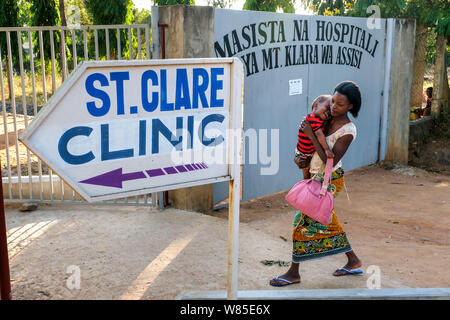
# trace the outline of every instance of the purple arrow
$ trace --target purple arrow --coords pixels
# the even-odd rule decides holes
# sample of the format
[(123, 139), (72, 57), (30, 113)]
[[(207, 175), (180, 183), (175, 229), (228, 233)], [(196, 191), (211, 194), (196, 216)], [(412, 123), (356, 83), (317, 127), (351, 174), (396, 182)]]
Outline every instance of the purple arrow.
[(139, 179), (146, 178), (145, 174), (141, 171), (129, 173), (122, 174), (122, 167), (91, 178), (79, 182), (88, 184), (105, 186), (118, 188), (122, 188), (122, 182), (125, 181)]
[[(143, 171), (132, 172), (123, 174), (122, 171), (122, 167), (96, 176), (79, 182), (82, 183), (96, 185), (119, 188), (122, 189), (122, 182), (132, 180), (147, 178), (147, 177)], [(181, 173), (186, 172), (204, 169), (208, 168), (207, 164), (201, 163), (196, 164), (192, 163), (192, 164), (181, 165), (174, 167), (168, 167), (145, 170), (150, 178), (161, 176)]]

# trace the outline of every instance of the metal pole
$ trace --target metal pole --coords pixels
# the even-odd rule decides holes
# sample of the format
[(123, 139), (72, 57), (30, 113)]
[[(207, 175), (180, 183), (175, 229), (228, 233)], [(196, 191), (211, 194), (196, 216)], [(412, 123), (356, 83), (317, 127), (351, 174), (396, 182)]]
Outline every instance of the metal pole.
[(158, 22), (158, 26), (161, 30), (161, 38), (162, 36), (161, 43), (161, 48), (162, 54), (161, 58), (164, 59), (166, 58), (165, 51), (165, 28), (169, 27), (168, 26), (167, 24), (159, 24)]
[(0, 282), (1, 296), (1, 300), (11, 300), (11, 291), (10, 274), (7, 241), (6, 226), (6, 222), (4, 205), (3, 192), (3, 187), (1, 182), (0, 185)]
[(229, 182), (229, 202), (228, 225), (228, 261), (227, 300), (238, 300), (238, 267), (239, 245), (239, 223), (241, 188), (241, 170), (240, 166), (242, 148), (241, 150), (242, 108), (242, 90), (243, 68), (242, 64), (237, 58), (233, 58), (234, 60), (231, 66), (230, 74), (232, 74), (230, 95), (232, 103), (230, 107), (230, 115), (232, 123), (233, 135), (231, 133), (228, 141), (229, 147), (229, 154), (231, 179)]
[(227, 277), (227, 300), (238, 300), (238, 259), (239, 237), (239, 203), (240, 199), (239, 190), (239, 185), (235, 179), (229, 181), (229, 201), (228, 224), (228, 254)]
[[(162, 57), (160, 58), (165, 59), (166, 59), (165, 50), (165, 28), (169, 27), (168, 26), (167, 24), (158, 24), (158, 27), (161, 28), (162, 32)], [(161, 210), (164, 206), (168, 206), (168, 197), (169, 199), (168, 191), (164, 191), (162, 194), (161, 201), (163, 205), (163, 207), (162, 208), (160, 203), (160, 208)]]

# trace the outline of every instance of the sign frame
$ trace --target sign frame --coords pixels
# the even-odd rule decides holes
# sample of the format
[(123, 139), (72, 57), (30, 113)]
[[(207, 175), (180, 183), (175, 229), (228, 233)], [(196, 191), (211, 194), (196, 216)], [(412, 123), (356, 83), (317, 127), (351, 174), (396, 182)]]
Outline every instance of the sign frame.
[[(130, 61), (126, 60), (108, 61), (95, 61), (83, 62), (78, 65), (55, 93), (48, 101), (46, 105), (20, 136), (19, 140), (23, 143), (45, 163), (51, 168), (56, 168), (51, 161), (31, 143), (30, 138), (53, 110), (57, 107), (58, 103), (88, 68), (135, 66), (188, 65), (210, 64), (225, 63), (230, 64), (230, 104), (229, 109), (230, 123), (230, 129), (235, 129), (234, 133), (230, 136), (227, 142), (228, 156), (228, 175), (219, 177), (169, 185), (141, 190), (120, 193), (121, 197), (133, 196), (140, 194), (157, 192), (220, 182), (229, 181), (230, 190), (229, 195), (228, 241), (227, 286), (227, 299), (236, 301), (238, 290), (238, 266), (239, 232), (239, 219), (241, 180), (241, 160), (243, 91), (243, 64), (238, 58), (232, 58), (209, 58), (149, 60)], [(74, 184), (68, 183), (71, 181), (65, 173), (57, 169), (56, 173), (88, 202), (94, 202), (92, 198)], [(107, 200), (112, 198), (107, 196), (95, 197), (95, 201)]]
[(228, 174), (218, 177), (171, 184), (161, 186), (129, 191), (113, 192), (105, 195), (95, 196), (91, 196), (80, 187), (78, 182), (74, 181), (61, 169), (34, 145), (30, 138), (40, 126), (58, 105), (65, 95), (77, 82), (88, 69), (103, 68), (146, 66), (152, 67), (175, 66), (180, 66), (184, 65), (189, 66), (207, 64), (230, 64), (230, 83), (229, 112), (230, 120), (228, 129), (237, 129), (241, 130), (242, 112), (242, 104), (243, 66), (241, 61), (237, 58), (206, 58), (172, 59), (134, 60), (84, 61), (79, 64), (48, 101), (43, 108), (19, 137), (20, 141), (56, 173), (59, 175), (62, 180), (70, 186), (85, 200), (89, 202), (95, 202), (152, 193), (221, 182), (233, 180), (238, 175), (240, 175), (240, 148), (234, 148), (232, 141), (228, 141), (229, 160), (236, 159), (238, 160), (236, 167), (236, 161), (228, 161)]

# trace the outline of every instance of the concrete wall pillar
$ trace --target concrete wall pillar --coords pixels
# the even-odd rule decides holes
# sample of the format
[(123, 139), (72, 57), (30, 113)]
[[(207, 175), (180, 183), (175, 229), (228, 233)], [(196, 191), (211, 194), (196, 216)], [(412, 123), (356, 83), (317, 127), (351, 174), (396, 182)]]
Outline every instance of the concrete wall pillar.
[(394, 31), (393, 48), (390, 77), (389, 102), (388, 106), (389, 120), (388, 128), (387, 151), (385, 160), (404, 164), (408, 163), (409, 124), (410, 102), (410, 97), (413, 75), (413, 68), (415, 41), (415, 35), (416, 23), (414, 19), (396, 19), (394, 23)]
[[(156, 20), (152, 25), (152, 32), (158, 34), (158, 42), (153, 44), (160, 55), (156, 57), (163, 58), (163, 48), (165, 59), (176, 58), (193, 58), (214, 57), (214, 7), (178, 5), (173, 6), (161, 6), (153, 9), (151, 14), (157, 16)], [(213, 208), (213, 184), (180, 189), (169, 191), (169, 200), (176, 208), (193, 211), (204, 212), (210, 212)], [(162, 27), (157, 28), (156, 21)], [(164, 28), (164, 44), (162, 33)]]
[[(201, 6), (175, 5), (173, 6), (163, 6), (157, 7), (158, 24), (165, 25), (165, 58), (191, 58), (214, 57), (213, 41), (214, 31), (214, 8)], [(162, 38), (162, 26), (159, 29), (159, 43), (154, 44), (159, 47), (160, 57), (162, 57), (162, 51), (163, 47)], [(156, 32), (155, 28), (152, 24), (152, 32)]]

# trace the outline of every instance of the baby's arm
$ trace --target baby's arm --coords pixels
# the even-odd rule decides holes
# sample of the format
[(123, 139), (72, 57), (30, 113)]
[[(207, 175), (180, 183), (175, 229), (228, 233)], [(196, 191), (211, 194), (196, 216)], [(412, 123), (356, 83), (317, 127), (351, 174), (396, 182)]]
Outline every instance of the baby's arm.
[(316, 131), (315, 132), (316, 136), (320, 144), (324, 150), (326, 154), (327, 158), (334, 158), (334, 154), (333, 153), (329, 148), (328, 144), (327, 144), (325, 136), (322, 130), (320, 129)]

